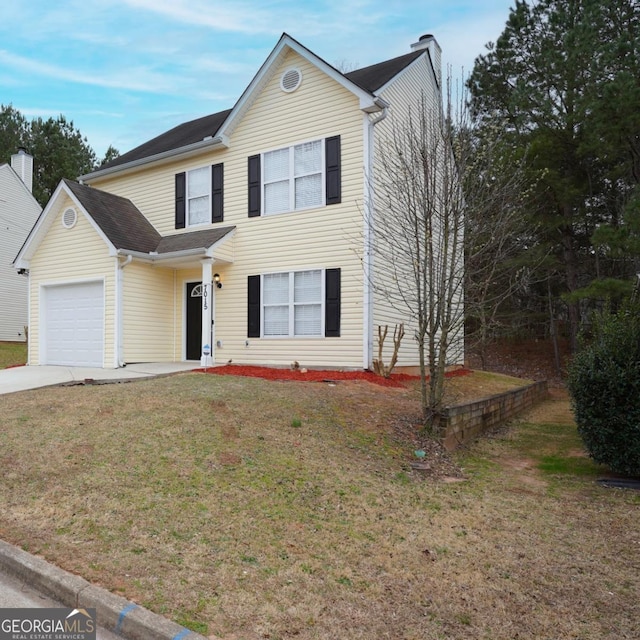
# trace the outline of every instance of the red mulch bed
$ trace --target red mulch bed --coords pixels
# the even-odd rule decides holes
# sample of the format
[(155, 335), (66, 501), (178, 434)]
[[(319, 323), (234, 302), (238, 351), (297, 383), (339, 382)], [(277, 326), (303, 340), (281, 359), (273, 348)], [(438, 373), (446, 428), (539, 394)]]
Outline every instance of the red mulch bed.
[[(243, 365), (227, 365), (203, 369), (196, 369), (195, 372), (207, 373), (218, 375), (231, 375), (260, 378), (278, 381), (332, 382), (338, 381), (361, 380), (388, 387), (403, 387), (408, 382), (419, 380), (419, 376), (398, 373), (392, 374), (390, 378), (385, 378), (370, 371), (359, 370), (353, 371), (323, 370), (315, 370), (289, 369)], [(459, 369), (446, 373), (447, 377), (462, 376), (472, 372), (467, 369)]]

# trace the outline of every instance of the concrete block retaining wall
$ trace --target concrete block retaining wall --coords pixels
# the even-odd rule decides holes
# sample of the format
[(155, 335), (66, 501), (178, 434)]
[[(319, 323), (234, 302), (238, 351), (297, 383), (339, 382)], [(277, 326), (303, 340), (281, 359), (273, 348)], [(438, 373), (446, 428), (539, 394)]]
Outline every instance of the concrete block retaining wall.
[(453, 450), (458, 446), (472, 441), (482, 433), (511, 419), (521, 412), (533, 406), (548, 394), (547, 381), (540, 381), (527, 386), (467, 404), (450, 407), (445, 411), (443, 431), (443, 444), (447, 450)]

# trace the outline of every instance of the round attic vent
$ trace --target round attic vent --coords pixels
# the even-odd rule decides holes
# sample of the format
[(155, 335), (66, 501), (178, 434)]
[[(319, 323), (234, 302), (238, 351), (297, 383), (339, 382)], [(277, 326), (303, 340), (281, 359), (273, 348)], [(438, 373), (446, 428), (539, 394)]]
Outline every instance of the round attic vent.
[(300, 70), (296, 68), (291, 68), (286, 70), (281, 77), (280, 83), (281, 89), (285, 92), (292, 92), (296, 90), (300, 85), (302, 80), (302, 74)]
[(65, 210), (62, 216), (62, 223), (63, 227), (69, 229), (75, 226), (77, 219), (77, 214), (74, 208), (70, 207)]

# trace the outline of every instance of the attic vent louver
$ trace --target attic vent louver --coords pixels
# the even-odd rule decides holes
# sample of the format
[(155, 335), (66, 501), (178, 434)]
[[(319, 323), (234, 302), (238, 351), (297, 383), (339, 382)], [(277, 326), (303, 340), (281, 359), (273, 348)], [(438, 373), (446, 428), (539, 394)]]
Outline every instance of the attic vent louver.
[(65, 210), (62, 216), (62, 224), (64, 228), (69, 229), (73, 228), (77, 221), (77, 214), (74, 208), (69, 207)]
[(300, 70), (296, 68), (290, 68), (285, 71), (281, 77), (280, 83), (281, 89), (285, 92), (289, 93), (294, 91), (300, 86), (302, 79), (302, 74)]

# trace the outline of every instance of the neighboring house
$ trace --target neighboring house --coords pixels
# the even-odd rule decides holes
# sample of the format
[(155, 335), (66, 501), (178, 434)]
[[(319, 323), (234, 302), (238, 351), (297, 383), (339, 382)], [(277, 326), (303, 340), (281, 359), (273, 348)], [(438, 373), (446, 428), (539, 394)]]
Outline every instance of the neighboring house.
[(365, 368), (371, 367), (377, 326), (403, 321), (409, 326), (397, 365), (408, 366), (419, 362), (409, 321), (373, 293), (372, 280), (385, 276), (384, 264), (371, 258), (366, 247), (371, 238), (367, 213), (376, 145), (392, 129), (392, 116), (400, 118), (426, 98), (436, 119), (440, 113), (440, 50), (433, 36), (424, 36), (408, 54), (344, 75), (285, 33), (233, 108), (180, 125), (125, 154), (77, 182), (65, 180), (58, 187), (17, 258), (16, 267), (30, 271), (30, 363), (118, 367), (132, 362), (193, 360), (205, 365), (227, 362), (281, 366)]
[(42, 209), (31, 193), (33, 161), (33, 157), (21, 150), (11, 157), (11, 164), (0, 164), (0, 341), (22, 341), (26, 340), (25, 329), (28, 323), (28, 307), (27, 303), (28, 281), (26, 277), (17, 273), (11, 264), (22, 246)]

